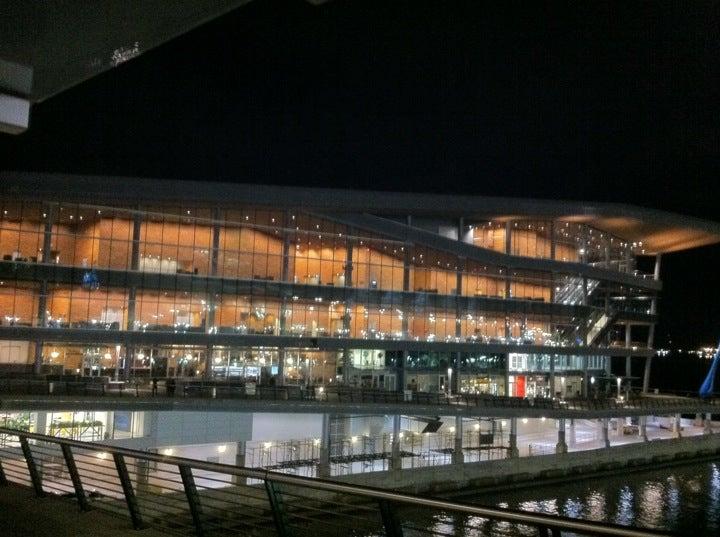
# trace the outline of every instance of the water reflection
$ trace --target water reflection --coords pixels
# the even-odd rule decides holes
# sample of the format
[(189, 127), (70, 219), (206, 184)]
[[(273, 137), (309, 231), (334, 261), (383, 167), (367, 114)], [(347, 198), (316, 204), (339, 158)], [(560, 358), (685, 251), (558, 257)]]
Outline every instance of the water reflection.
[[(720, 462), (710, 463), (699, 463), (646, 472), (640, 472), (518, 490), (493, 494), (485, 494), (464, 498), (478, 503), (545, 513), (556, 513), (560, 515), (671, 531), (680, 535), (720, 535)], [(522, 530), (505, 528), (500, 534), (513, 536), (524, 534)]]

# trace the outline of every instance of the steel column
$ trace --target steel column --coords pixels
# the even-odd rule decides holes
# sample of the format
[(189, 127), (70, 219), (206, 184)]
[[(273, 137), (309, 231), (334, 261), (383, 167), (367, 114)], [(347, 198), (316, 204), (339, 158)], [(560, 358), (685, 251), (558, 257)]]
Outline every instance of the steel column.
[(515, 458), (519, 457), (519, 451), (517, 445), (517, 418), (513, 416), (510, 420), (509, 448), (509, 458)]
[(452, 464), (463, 464), (464, 460), (463, 445), (463, 416), (456, 416), (455, 421), (454, 441), (452, 457)]
[(566, 436), (565, 421), (564, 417), (558, 420), (558, 439), (555, 450), (556, 454), (563, 454), (567, 453), (568, 449), (565, 436)]
[(141, 513), (128, 471), (126, 463), (123, 455), (118, 453), (114, 453), (113, 457), (118, 475), (125, 498), (133, 526), (137, 530), (144, 528)]
[(393, 434), (391, 446), (391, 456), (389, 468), (391, 470), (402, 470), (402, 460), (400, 446), (400, 437), (401, 415), (393, 415)]
[(61, 447), (68, 471), (70, 476), (81, 511), (90, 511), (90, 506), (87, 499), (72, 451), (70, 446), (66, 444), (61, 444)]
[(607, 418), (603, 418), (601, 419), (602, 425), (602, 438), (604, 443), (604, 447), (606, 448), (610, 448), (609, 431), (609, 419)]
[(322, 423), (321, 434), (318, 458), (318, 465), (317, 474), (319, 478), (329, 478), (330, 476), (330, 415), (325, 412), (322, 416)]

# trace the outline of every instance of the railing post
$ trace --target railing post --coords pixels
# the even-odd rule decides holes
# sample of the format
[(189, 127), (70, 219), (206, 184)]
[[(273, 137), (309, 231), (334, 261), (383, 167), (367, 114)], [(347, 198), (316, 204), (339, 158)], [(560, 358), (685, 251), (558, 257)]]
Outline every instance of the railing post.
[(19, 438), (23, 454), (26, 460), (31, 481), (37, 497), (44, 497), (45, 493), (43, 489), (41, 477), (34, 460), (27, 438), (24, 436), (19, 436)]
[(124, 456), (114, 452), (113, 457), (118, 475), (126, 501), (134, 529), (138, 530), (144, 527), (139, 507), (130, 478), (125, 461)]
[(403, 529), (401, 524), (391, 503), (385, 500), (379, 500), (378, 503), (386, 537), (403, 537)]
[(266, 479), (264, 483), (269, 500), (273, 519), (276, 530), (279, 537), (291, 537), (291, 533), (287, 525), (286, 515), (283, 501), (279, 491), (276, 488), (274, 482)]
[(8, 485), (8, 481), (6, 476), (4, 470), (2, 463), (2, 460), (0, 460), (0, 486), (6, 486)]
[(202, 523), (202, 512), (199, 495), (198, 494), (191, 468), (185, 465), (179, 465), (178, 467), (189, 506), (197, 537), (202, 537), (204, 534)]
[(61, 444), (61, 447), (63, 454), (71, 479), (79, 505), (82, 511), (89, 511), (90, 508), (74, 458), (70, 445)]

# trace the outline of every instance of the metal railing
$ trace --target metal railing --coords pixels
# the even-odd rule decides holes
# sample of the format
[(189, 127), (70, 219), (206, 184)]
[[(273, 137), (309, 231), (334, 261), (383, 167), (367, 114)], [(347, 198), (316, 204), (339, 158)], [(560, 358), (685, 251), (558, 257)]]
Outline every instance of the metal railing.
[(644, 396), (632, 393), (630, 399), (613, 397), (595, 398), (531, 398), (500, 396), (484, 394), (456, 394), (451, 396), (436, 392), (429, 393), (415, 391), (408, 393), (378, 389), (289, 385), (285, 386), (254, 386), (250, 391), (245, 384), (219, 381), (180, 380), (170, 389), (162, 385), (155, 392), (149, 383), (128, 382), (106, 383), (93, 379), (73, 381), (52, 381), (41, 379), (0, 379), (0, 395), (94, 396), (165, 397), (259, 400), (317, 401), (321, 402), (407, 404), (442, 406), (455, 405), (492, 409), (527, 409), (563, 411), (614, 411), (622, 409), (653, 412), (715, 412), (720, 406), (720, 399), (704, 399), (690, 396)]
[(649, 537), (668, 533), (514, 510), (495, 508), (399, 493), (393, 491), (169, 456), (98, 444), (91, 444), (9, 429), (0, 428), (4, 441), (0, 448), (0, 485), (15, 483), (33, 487), (37, 496), (55, 494), (73, 498), (81, 510), (97, 509), (129, 518), (135, 529), (151, 526), (179, 535), (258, 535), (278, 535), (282, 537), (340, 535), (401, 537), (420, 534), (462, 536), (494, 533), (494, 528), (513, 524), (525, 535), (534, 530), (541, 536), (558, 536), (565, 532), (582, 535)]

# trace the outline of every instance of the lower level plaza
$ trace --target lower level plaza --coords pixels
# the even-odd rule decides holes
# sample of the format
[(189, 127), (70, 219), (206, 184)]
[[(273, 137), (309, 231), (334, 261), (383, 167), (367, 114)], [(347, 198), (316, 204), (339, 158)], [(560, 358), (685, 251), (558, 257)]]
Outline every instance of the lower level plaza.
[[(415, 468), (592, 450), (714, 433), (716, 427), (705, 414), (687, 418), (680, 415), (590, 419), (510, 418), (443, 416), (303, 414), (192, 411), (27, 411), (0, 413), (0, 427), (177, 456), (198, 460), (265, 469), (312, 477), (324, 477)], [(17, 446), (7, 435), (0, 435), (0, 451), (17, 452)]]

